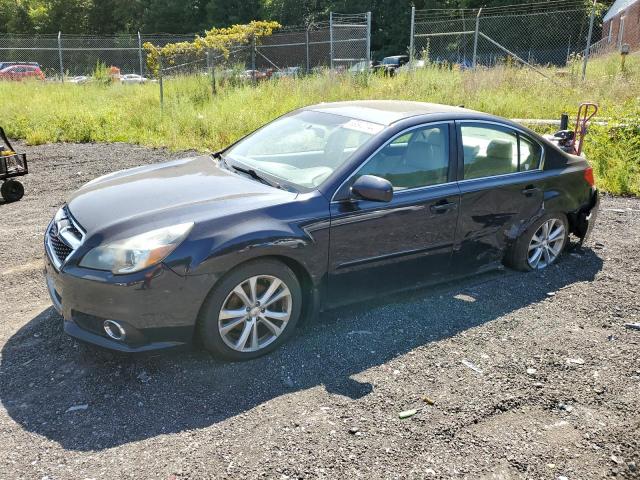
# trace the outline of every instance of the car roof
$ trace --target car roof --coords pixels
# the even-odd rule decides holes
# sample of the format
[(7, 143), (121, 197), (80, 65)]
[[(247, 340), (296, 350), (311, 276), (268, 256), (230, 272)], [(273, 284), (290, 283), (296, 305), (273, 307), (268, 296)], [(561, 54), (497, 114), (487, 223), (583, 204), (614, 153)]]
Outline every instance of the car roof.
[(452, 117), (461, 117), (465, 114), (473, 114), (473, 117), (486, 116), (487, 119), (495, 119), (493, 116), (460, 107), (425, 102), (390, 100), (363, 100), (359, 101), (348, 101), (316, 104), (305, 108), (307, 110), (334, 114), (365, 121), (387, 125), (415, 116), (452, 113)]
[(38, 68), (38, 66), (33, 64), (12, 64), (14, 65), (10, 65), (10, 67), (25, 67), (34, 68)]

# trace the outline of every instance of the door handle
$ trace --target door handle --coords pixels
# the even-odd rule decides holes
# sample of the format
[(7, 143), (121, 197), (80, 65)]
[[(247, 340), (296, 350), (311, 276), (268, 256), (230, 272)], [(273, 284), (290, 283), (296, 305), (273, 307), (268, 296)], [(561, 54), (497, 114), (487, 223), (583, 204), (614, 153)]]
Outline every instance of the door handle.
[(449, 202), (444, 201), (446, 202), (441, 202), (430, 206), (430, 211), (435, 214), (439, 214), (444, 213), (449, 210), (456, 209), (457, 207), (457, 203)]
[(522, 190), (521, 191), (522, 194), (526, 196), (531, 196), (536, 193), (540, 191), (540, 188), (537, 187), (533, 185), (528, 185)]

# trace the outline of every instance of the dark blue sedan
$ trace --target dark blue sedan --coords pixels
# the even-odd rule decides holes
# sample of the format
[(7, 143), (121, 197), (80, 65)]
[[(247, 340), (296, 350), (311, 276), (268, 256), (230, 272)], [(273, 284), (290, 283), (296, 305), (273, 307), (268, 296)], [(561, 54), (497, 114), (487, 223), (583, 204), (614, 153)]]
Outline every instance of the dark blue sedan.
[(587, 238), (597, 214), (598, 198), (591, 169), (584, 158), (572, 155), (528, 129), (507, 120), (461, 108), (414, 102), (386, 101), (361, 101), (321, 104), (297, 110), (279, 118), (216, 154), (130, 169), (101, 177), (80, 188), (56, 214), (45, 233), (46, 279), (54, 306), (63, 315), (65, 332), (81, 340), (120, 351), (133, 352), (187, 345), (196, 338), (217, 356), (235, 360), (250, 359), (273, 350), (291, 336), (300, 319), (341, 304), (493, 269), (503, 264), (522, 271), (546, 268), (559, 258), (571, 234), (581, 239)]

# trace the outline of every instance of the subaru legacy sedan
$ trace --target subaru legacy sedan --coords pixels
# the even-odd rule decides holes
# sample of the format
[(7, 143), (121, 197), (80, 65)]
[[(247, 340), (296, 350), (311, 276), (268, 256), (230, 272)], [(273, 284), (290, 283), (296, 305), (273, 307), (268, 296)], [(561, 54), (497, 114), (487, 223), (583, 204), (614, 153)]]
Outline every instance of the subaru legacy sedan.
[(197, 340), (218, 357), (235, 360), (250, 359), (274, 350), (290, 337), (301, 318), (313, 318), (317, 312), (351, 302), (494, 269), (504, 264), (521, 271), (544, 269), (558, 260), (571, 234), (582, 240), (589, 235), (599, 205), (592, 170), (584, 158), (570, 155), (537, 134), (511, 121), (466, 109), (426, 103), (395, 101), (361, 101), (320, 104), (296, 110), (271, 122), (227, 148), (216, 153), (116, 172), (93, 180), (74, 193), (58, 211), (45, 232), (46, 280), (53, 304), (64, 319), (64, 331), (83, 341), (128, 353), (188, 345)]

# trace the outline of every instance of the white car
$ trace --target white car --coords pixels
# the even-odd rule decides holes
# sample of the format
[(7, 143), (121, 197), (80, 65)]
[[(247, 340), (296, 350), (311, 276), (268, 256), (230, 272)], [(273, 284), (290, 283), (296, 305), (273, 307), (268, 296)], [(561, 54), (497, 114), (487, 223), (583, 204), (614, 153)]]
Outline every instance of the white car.
[(372, 65), (373, 67), (373, 62), (369, 60), (364, 60), (359, 62), (358, 62), (353, 65), (349, 68), (349, 72), (354, 73), (358, 73), (367, 72), (371, 71)]
[(137, 74), (125, 74), (120, 77), (120, 79), (121, 83), (130, 84), (140, 84), (145, 83), (149, 80), (147, 78)]
[(409, 71), (413, 69), (425, 68), (426, 64), (425, 60), (413, 60), (415, 61), (411, 62), (405, 64), (398, 68), (398, 71), (405, 72), (405, 71)]
[(292, 77), (296, 77), (300, 75), (301, 73), (301, 68), (296, 66), (294, 67), (287, 67), (278, 71), (274, 72), (273, 77), (275, 78)]
[(81, 75), (80, 76), (76, 76), (69, 79), (68, 80), (69, 83), (74, 84), (82, 84), (86, 83), (91, 79), (87, 76)]

